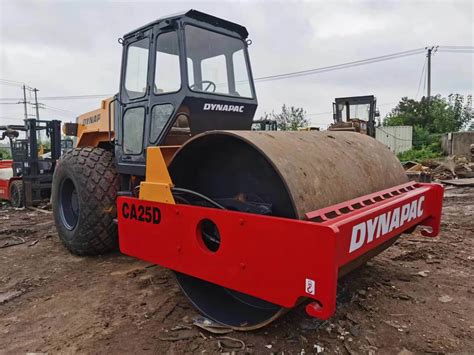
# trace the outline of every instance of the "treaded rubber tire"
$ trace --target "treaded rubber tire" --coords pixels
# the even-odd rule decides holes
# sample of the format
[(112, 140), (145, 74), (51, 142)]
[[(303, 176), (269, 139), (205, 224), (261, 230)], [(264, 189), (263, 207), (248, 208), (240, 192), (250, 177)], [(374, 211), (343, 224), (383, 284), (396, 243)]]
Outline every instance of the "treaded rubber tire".
[(9, 189), (10, 202), (13, 208), (19, 208), (24, 207), (23, 194), (23, 182), (20, 180), (13, 180), (10, 185)]
[[(116, 217), (116, 196), (120, 186), (119, 181), (119, 176), (116, 171), (115, 158), (111, 152), (98, 147), (79, 147), (65, 153), (61, 158), (54, 172), (52, 191), (52, 207), (56, 226), (59, 237), (69, 251), (77, 255), (100, 255), (118, 249), (118, 236), (117, 227), (114, 221)], [(61, 199), (65, 191), (64, 186), (71, 185), (71, 181), (75, 189), (75, 202), (76, 212), (74, 225), (69, 225), (64, 216), (64, 204)]]

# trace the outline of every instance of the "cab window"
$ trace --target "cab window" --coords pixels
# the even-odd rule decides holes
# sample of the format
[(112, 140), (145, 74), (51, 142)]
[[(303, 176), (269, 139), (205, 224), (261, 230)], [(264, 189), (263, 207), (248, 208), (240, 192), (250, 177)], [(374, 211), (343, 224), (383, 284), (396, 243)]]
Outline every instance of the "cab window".
[(179, 91), (181, 84), (180, 68), (179, 57), (178, 37), (176, 32), (165, 32), (167, 33), (160, 34), (157, 39), (155, 74), (154, 93), (159, 94)]
[(185, 25), (185, 39), (188, 74), (188, 85), (192, 91), (211, 93), (239, 97), (253, 98), (253, 94), (251, 84), (249, 79), (248, 62), (245, 50), (245, 43), (240, 39), (215, 32), (191, 25)]
[(123, 150), (125, 154), (129, 154), (134, 155), (142, 153), (143, 139), (144, 130), (145, 112), (145, 107), (135, 107), (133, 108), (127, 109), (123, 117)]
[(125, 89), (129, 99), (134, 99), (143, 97), (146, 93), (148, 64), (149, 44), (149, 40), (147, 37), (130, 44), (127, 50), (126, 70), (125, 75)]
[(169, 104), (163, 104), (159, 105), (153, 106), (151, 118), (150, 139), (151, 142), (156, 143), (169, 119), (172, 114), (174, 109), (173, 105)]

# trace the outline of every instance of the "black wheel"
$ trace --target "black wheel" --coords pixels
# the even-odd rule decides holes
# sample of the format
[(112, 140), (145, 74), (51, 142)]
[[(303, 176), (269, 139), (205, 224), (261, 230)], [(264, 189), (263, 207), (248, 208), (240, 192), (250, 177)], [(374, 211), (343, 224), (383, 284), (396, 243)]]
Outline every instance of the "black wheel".
[(10, 185), (9, 190), (10, 188), (10, 201), (11, 205), (15, 208), (20, 208), (24, 206), (23, 191), (23, 182), (20, 180), (13, 180)]
[(60, 238), (69, 251), (78, 255), (99, 255), (117, 249), (118, 243), (117, 228), (114, 222), (116, 215), (116, 195), (119, 188), (119, 180), (115, 165), (115, 160), (112, 153), (101, 148), (81, 147), (67, 152), (62, 156), (54, 172), (52, 192), (52, 206), (56, 227)]

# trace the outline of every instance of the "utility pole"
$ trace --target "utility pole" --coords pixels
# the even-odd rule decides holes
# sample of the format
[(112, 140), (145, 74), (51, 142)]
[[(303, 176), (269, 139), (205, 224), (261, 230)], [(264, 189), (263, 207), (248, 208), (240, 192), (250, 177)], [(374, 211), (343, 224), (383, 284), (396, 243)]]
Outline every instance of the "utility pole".
[(427, 56), (428, 60), (427, 79), (427, 95), (428, 101), (430, 101), (431, 93), (431, 59), (433, 47), (432, 47), (428, 49)]
[(427, 67), (428, 65), (427, 72), (427, 98), (429, 102), (431, 99), (431, 58), (433, 53), (437, 51), (438, 46), (432, 46), (430, 47), (425, 47), (426, 50), (427, 48)]
[(23, 92), (23, 96), (24, 112), (24, 116), (26, 120), (28, 117), (27, 109), (26, 92), (26, 86), (24, 85), (22, 86)]
[(37, 97), (37, 92), (40, 91), (36, 88), (33, 89), (34, 93), (35, 103), (34, 105), (36, 109), (36, 120), (39, 120), (39, 107)]

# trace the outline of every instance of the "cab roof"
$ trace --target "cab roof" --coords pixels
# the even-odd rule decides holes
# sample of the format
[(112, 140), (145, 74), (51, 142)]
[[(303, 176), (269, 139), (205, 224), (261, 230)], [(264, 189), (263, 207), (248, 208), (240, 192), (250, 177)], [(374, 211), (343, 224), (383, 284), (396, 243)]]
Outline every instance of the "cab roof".
[(126, 37), (146, 28), (148, 28), (154, 25), (162, 22), (169, 21), (184, 19), (188, 18), (209, 24), (214, 26), (223, 28), (236, 33), (244, 39), (248, 38), (248, 32), (245, 27), (240, 25), (217, 17), (192, 9), (187, 11), (163, 17), (160, 18), (124, 35)]

